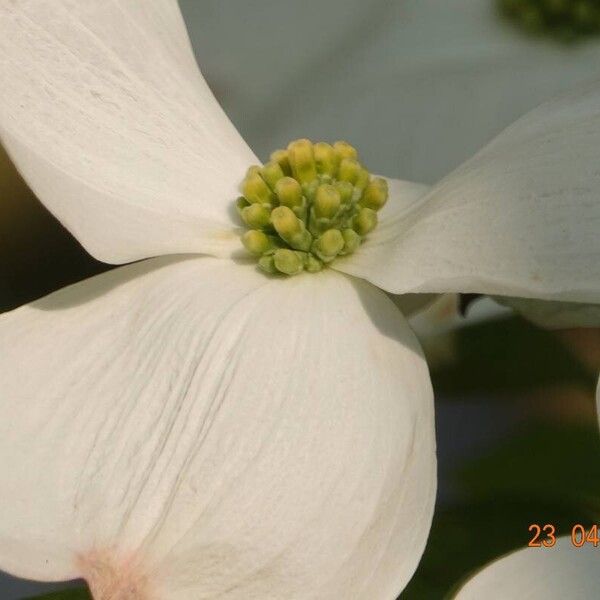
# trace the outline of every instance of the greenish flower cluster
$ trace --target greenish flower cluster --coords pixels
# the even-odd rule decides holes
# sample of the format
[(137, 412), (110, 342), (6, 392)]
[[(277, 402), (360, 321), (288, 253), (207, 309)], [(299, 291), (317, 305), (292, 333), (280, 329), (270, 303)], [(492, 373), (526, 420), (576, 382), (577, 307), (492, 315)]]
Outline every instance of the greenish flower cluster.
[(509, 18), (526, 30), (533, 33), (548, 34), (565, 41), (572, 41), (600, 33), (600, 0), (498, 0), (499, 7), (503, 15)]
[(338, 141), (332, 145), (323, 142), (313, 143), (305, 138), (290, 143), (285, 150), (276, 150), (268, 163), (261, 167), (251, 166), (242, 184), (242, 196), (236, 201), (239, 215), (249, 229), (241, 238), (248, 252), (257, 257), (260, 269), (272, 274), (294, 275), (303, 271), (318, 272), (337, 257), (353, 253), (378, 223), (377, 213), (386, 203), (388, 195), (387, 182), (381, 178), (373, 178), (358, 160), (357, 150), (346, 142)]

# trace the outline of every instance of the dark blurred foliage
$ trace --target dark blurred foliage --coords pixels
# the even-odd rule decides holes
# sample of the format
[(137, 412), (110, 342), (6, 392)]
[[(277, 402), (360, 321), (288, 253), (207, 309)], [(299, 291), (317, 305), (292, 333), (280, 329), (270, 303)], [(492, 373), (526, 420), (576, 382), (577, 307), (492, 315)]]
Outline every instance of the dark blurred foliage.
[(570, 535), (572, 526), (579, 523), (588, 528), (600, 520), (600, 443), (596, 424), (550, 424), (538, 420), (523, 428), (512, 438), (501, 443), (488, 454), (475, 458), (454, 476), (462, 492), (462, 500), (436, 511), (427, 548), (416, 574), (401, 598), (413, 600), (435, 600), (446, 597), (467, 577), (482, 566), (506, 553), (525, 546), (531, 538), (528, 528), (533, 522), (542, 526), (548, 523), (555, 525), (557, 535)]
[(480, 400), (482, 394), (505, 398), (509, 394), (515, 399), (516, 394), (528, 392), (536, 388), (570, 384), (591, 392), (596, 384), (596, 374), (582, 364), (578, 357), (561, 342), (555, 333), (541, 329), (516, 316), (511, 318), (488, 322), (465, 328), (453, 339), (453, 362), (432, 366), (432, 376), (437, 395), (448, 398), (473, 399)]
[(9, 310), (69, 284), (106, 270), (109, 266), (94, 260), (80, 245), (40, 203), (20, 177), (0, 145), (0, 312)]
[(92, 600), (92, 597), (88, 590), (84, 588), (79, 589), (67, 590), (46, 595), (42, 596), (38, 596), (34, 598), (26, 599), (24, 600)]
[(600, 364), (600, 331), (592, 329), (551, 332), (539, 329), (517, 316), (467, 327), (452, 335), (453, 361), (432, 368), (432, 378), (437, 397), (449, 401), (493, 402), (512, 409), (519, 417), (511, 435), (503, 435), (486, 449), (473, 452), (471, 458), (453, 463), (446, 482), (456, 493), (449, 502), (438, 504), (426, 550), (417, 572), (401, 598), (412, 600), (435, 600), (451, 596), (464, 580), (489, 562), (509, 552), (526, 546), (531, 538), (528, 528), (533, 523), (555, 525), (557, 535), (569, 535), (574, 524), (580, 523), (587, 527), (600, 522), (600, 439), (594, 402), (594, 391)]
[(572, 42), (584, 39), (590, 36), (600, 34), (600, 1), (596, 0), (497, 0), (499, 10), (503, 16), (529, 33), (551, 36), (558, 40), (565, 42)]

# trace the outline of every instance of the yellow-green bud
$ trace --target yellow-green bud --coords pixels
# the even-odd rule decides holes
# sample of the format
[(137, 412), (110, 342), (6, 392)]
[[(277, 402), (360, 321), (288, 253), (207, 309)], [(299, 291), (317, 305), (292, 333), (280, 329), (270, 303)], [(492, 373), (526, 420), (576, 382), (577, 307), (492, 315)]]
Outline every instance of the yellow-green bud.
[(338, 141), (334, 143), (333, 147), (340, 159), (340, 160), (345, 158), (356, 159), (358, 158), (358, 154), (355, 148), (346, 141)]
[(254, 229), (261, 229), (267, 226), (270, 221), (270, 211), (261, 204), (251, 204), (241, 210), (241, 216), (245, 223), (250, 227)]
[(287, 237), (299, 233), (302, 229), (302, 223), (296, 216), (291, 209), (285, 206), (281, 206), (274, 209), (271, 214), (271, 217), (273, 225), (281, 237)]
[(365, 168), (361, 167), (355, 180), (354, 185), (355, 189), (362, 191), (366, 188), (369, 183), (370, 178), (370, 174)]
[(303, 184), (302, 187), (304, 197), (308, 200), (309, 204), (313, 202), (317, 189), (319, 186), (319, 181), (320, 180), (316, 179), (311, 182)]
[(284, 177), (284, 174), (278, 162), (274, 161), (270, 161), (264, 165), (260, 171), (261, 176), (270, 188), (270, 189), (274, 191), (277, 183), (280, 179)]
[(294, 275), (300, 273), (304, 267), (303, 261), (299, 253), (289, 249), (278, 249), (274, 255), (274, 265), (277, 270), (287, 275)]
[(306, 229), (304, 224), (294, 213), (291, 209), (285, 206), (281, 206), (274, 209), (271, 214), (271, 221), (278, 234), (294, 249), (308, 251), (312, 242), (312, 236)]
[(314, 155), (316, 167), (318, 173), (332, 177), (336, 175), (340, 160), (339, 156), (330, 144), (322, 142), (314, 143)]
[(361, 170), (361, 167), (357, 160), (350, 158), (345, 158), (341, 161), (338, 173), (338, 179), (340, 180), (349, 182), (353, 184), (356, 182)]
[(242, 242), (245, 248), (253, 255), (259, 256), (267, 252), (273, 248), (273, 242), (264, 232), (256, 230), (248, 230), (242, 237)]
[(330, 262), (340, 253), (344, 246), (344, 239), (341, 233), (338, 229), (330, 229), (322, 234), (313, 244), (312, 250), (319, 258), (325, 262)]
[(362, 241), (361, 236), (357, 232), (352, 229), (345, 229), (341, 232), (344, 239), (344, 246), (341, 254), (350, 254), (354, 252), (360, 245)]
[(345, 181), (336, 181), (334, 185), (340, 194), (342, 204), (349, 204), (352, 199), (354, 189), (352, 183)]
[(288, 156), (294, 178), (301, 183), (309, 183), (317, 178), (317, 174), (312, 143), (307, 139), (301, 139), (290, 143), (288, 146)]
[(381, 178), (375, 178), (366, 187), (360, 201), (361, 205), (376, 211), (380, 210), (386, 203), (388, 196), (388, 185), (386, 180)]
[(275, 266), (274, 258), (273, 254), (269, 254), (261, 257), (258, 261), (259, 267), (264, 271), (271, 274), (274, 274), (278, 272)]
[(251, 203), (272, 204), (274, 199), (274, 195), (269, 188), (258, 172), (253, 172), (248, 174), (243, 184), (242, 189), (245, 198)]
[(359, 235), (364, 236), (371, 232), (376, 226), (378, 221), (377, 214), (375, 211), (369, 208), (363, 207), (353, 219), (353, 228)]
[(317, 218), (325, 218), (330, 219), (334, 217), (340, 208), (341, 202), (341, 197), (339, 191), (334, 186), (327, 184), (321, 184), (318, 188), (315, 195), (314, 206), (315, 214)]
[(302, 205), (302, 189), (299, 183), (294, 179), (290, 177), (284, 177), (278, 181), (276, 185), (276, 193), (281, 205), (291, 208)]
[(273, 152), (270, 156), (271, 161), (277, 162), (282, 170), (283, 173), (287, 176), (291, 176), (292, 172), (290, 164), (287, 150), (280, 149)]
[(323, 263), (311, 253), (307, 253), (305, 256), (304, 263), (305, 270), (311, 273), (320, 271), (323, 267)]
[(241, 196), (237, 198), (236, 203), (236, 207), (237, 211), (241, 217), (243, 209), (251, 205), (250, 204), (243, 196)]

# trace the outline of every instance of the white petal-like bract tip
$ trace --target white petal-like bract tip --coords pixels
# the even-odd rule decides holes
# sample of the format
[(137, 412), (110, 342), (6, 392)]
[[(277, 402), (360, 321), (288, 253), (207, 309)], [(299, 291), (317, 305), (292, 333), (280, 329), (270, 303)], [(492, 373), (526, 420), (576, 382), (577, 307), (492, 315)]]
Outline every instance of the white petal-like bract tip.
[(40, 199), (95, 257), (106, 262), (122, 263), (156, 255), (188, 252), (227, 256), (238, 246), (229, 209), (238, 194), (237, 186), (248, 166), (256, 159), (219, 106), (197, 68), (176, 0), (141, 2), (85, 0), (16, 0), (0, 4), (0, 138), (24, 177)]
[[(440, 182), (395, 221), (393, 235), (386, 235), (380, 243), (364, 244), (349, 261), (346, 271), (366, 279), (392, 293), (421, 292), (468, 292), (595, 304), (600, 303), (600, 172), (597, 159), (600, 143), (600, 84), (548, 102), (532, 111), (508, 128), (471, 159)], [(394, 192), (388, 202), (394, 203)]]
[(557, 539), (555, 546), (547, 548), (543, 547), (526, 548), (507, 555), (488, 565), (467, 582), (455, 596), (455, 600), (510, 600), (514, 599), (533, 600), (590, 600), (597, 597), (600, 586), (600, 570), (598, 566), (598, 549), (587, 543), (582, 547), (575, 547), (569, 536)]

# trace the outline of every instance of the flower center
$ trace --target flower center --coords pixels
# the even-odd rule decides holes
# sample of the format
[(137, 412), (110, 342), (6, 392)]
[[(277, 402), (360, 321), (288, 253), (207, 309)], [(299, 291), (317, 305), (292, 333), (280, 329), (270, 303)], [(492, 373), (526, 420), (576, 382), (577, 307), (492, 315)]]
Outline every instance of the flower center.
[(596, 0), (497, 0), (502, 13), (526, 30), (534, 33), (549, 34), (566, 41), (571, 41), (591, 35), (596, 35), (600, 33), (600, 6)]
[(332, 145), (323, 142), (313, 143), (304, 138), (290, 143), (286, 149), (273, 151), (270, 161), (262, 167), (250, 166), (242, 185), (243, 196), (237, 199), (237, 210), (249, 230), (241, 237), (246, 250), (256, 257), (260, 268), (271, 274), (295, 275), (303, 271), (317, 272), (340, 256), (352, 254), (377, 224), (377, 211), (383, 207), (388, 197), (387, 182), (381, 178), (373, 178), (358, 160), (357, 152), (349, 143), (338, 141)]

